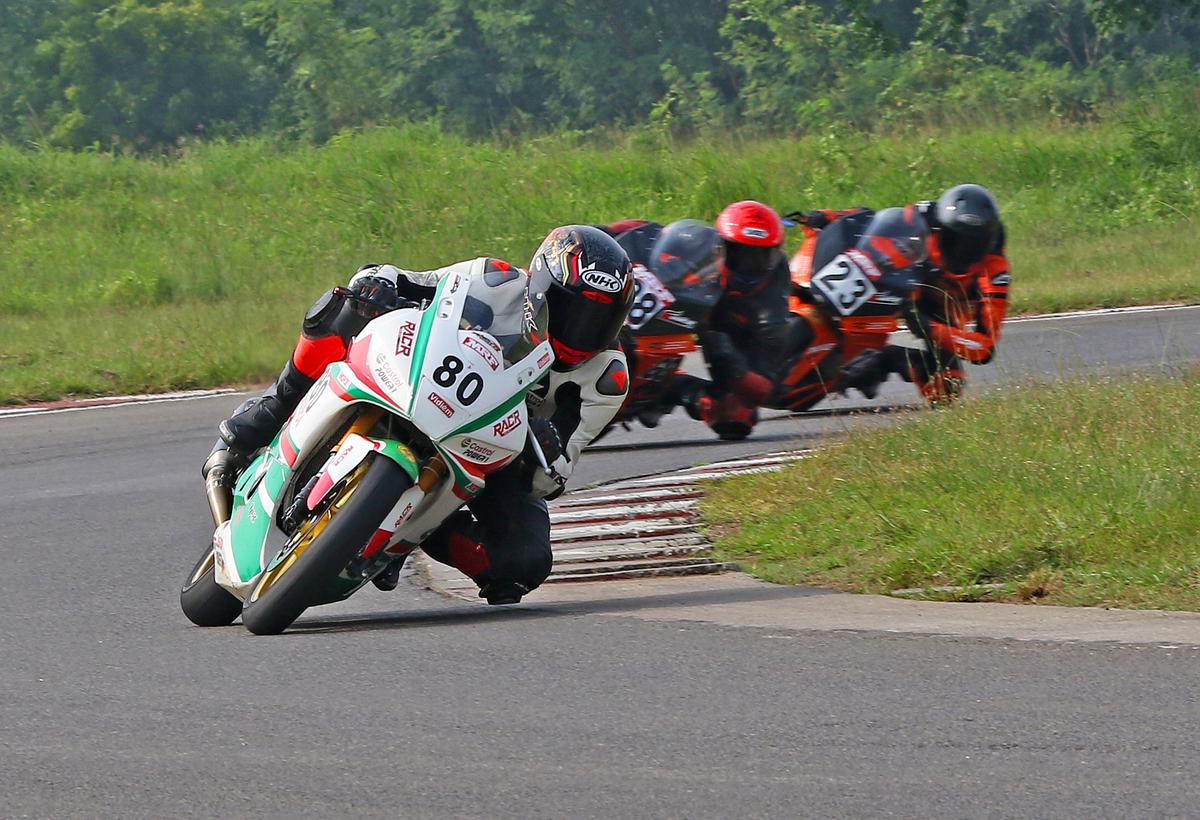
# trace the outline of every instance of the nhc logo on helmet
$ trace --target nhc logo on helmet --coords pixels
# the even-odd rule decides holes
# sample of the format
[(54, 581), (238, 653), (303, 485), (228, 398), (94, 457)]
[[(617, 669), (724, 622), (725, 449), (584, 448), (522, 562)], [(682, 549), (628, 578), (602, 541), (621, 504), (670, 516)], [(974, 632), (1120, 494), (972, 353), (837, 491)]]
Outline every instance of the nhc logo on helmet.
[(622, 282), (614, 275), (602, 270), (592, 268), (580, 272), (580, 277), (583, 282), (599, 290), (611, 293), (616, 293), (620, 291), (622, 287)]

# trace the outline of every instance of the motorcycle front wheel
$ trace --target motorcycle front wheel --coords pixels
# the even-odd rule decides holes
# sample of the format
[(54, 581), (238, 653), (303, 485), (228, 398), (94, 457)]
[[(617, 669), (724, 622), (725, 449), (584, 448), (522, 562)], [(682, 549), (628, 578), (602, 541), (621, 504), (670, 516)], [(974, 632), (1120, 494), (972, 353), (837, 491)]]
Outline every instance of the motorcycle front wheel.
[(224, 626), (231, 624), (242, 611), (242, 602), (215, 582), (215, 575), (213, 549), (209, 547), (193, 568), (181, 589), (180, 596), (181, 608), (188, 619), (197, 626), (207, 627)]
[(388, 458), (372, 454), (332, 491), (333, 497), (300, 526), (287, 548), (268, 567), (246, 599), (241, 611), (243, 623), (251, 632), (261, 635), (278, 634), (292, 624), (316, 598), (363, 549), (404, 492), (412, 486), (412, 480), (402, 468)]

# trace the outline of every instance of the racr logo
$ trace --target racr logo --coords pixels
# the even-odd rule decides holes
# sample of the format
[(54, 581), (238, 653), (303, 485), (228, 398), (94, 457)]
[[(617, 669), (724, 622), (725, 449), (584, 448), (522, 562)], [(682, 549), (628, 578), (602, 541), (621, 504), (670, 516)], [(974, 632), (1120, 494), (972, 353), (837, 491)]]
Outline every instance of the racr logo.
[(519, 408), (512, 411), (508, 416), (493, 425), (493, 434), (500, 437), (505, 436), (520, 426), (520, 411)]
[(414, 322), (410, 321), (406, 321), (401, 327), (399, 333), (396, 351), (398, 355), (411, 356), (415, 334), (416, 326)]

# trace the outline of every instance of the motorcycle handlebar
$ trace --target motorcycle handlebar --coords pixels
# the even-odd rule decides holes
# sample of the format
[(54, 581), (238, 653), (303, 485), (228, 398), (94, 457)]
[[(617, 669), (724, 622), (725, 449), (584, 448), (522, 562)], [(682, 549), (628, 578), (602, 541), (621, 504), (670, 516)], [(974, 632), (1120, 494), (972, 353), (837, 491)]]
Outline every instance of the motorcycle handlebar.
[(421, 307), (421, 303), (412, 300), (399, 297), (397, 302), (394, 306), (390, 306), (369, 297), (362, 296), (347, 288), (341, 286), (334, 288), (335, 295), (348, 299), (360, 302), (374, 307), (382, 312), (388, 312), (395, 309)]

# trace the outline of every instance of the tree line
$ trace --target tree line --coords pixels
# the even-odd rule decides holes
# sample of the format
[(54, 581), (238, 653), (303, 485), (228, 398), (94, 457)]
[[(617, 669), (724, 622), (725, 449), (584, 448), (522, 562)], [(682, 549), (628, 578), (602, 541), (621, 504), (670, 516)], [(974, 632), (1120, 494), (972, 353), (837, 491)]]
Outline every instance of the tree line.
[(426, 120), (471, 135), (588, 131), (652, 124), (680, 131), (715, 129), (807, 130), (833, 121), (870, 129), (895, 121), (943, 122), (984, 115), (1087, 117), (1098, 105), (1164, 79), (1188, 82), (1200, 60), (1199, 0), (626, 0), (187, 0), (7, 0), (0, 21), (0, 136), (16, 143), (153, 152), (200, 139), (270, 132), (321, 140), (362, 125)]

